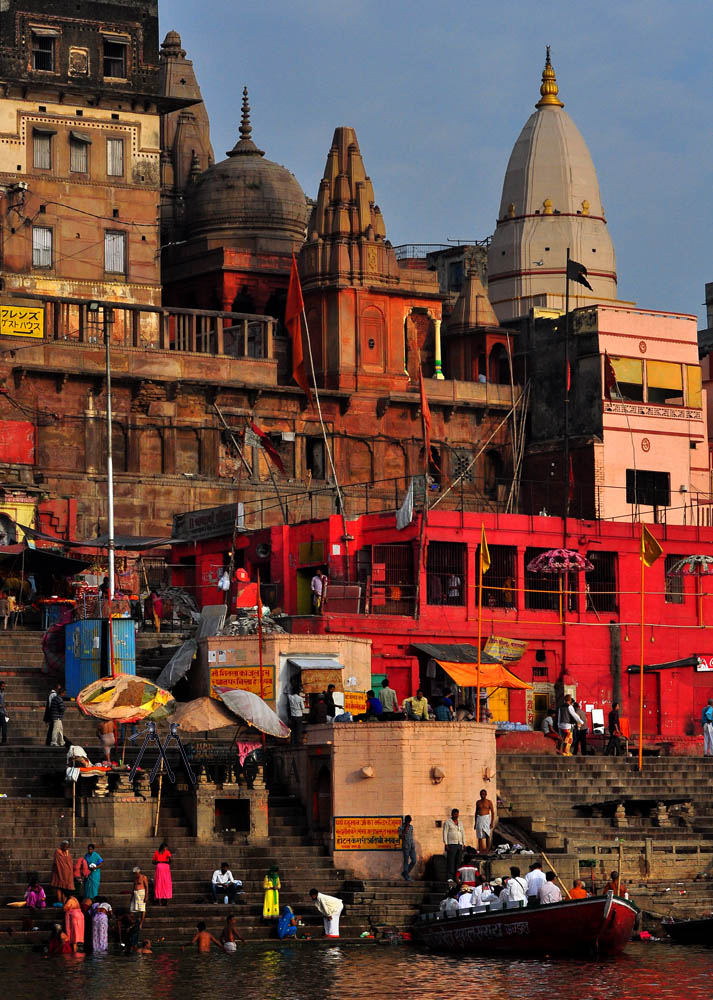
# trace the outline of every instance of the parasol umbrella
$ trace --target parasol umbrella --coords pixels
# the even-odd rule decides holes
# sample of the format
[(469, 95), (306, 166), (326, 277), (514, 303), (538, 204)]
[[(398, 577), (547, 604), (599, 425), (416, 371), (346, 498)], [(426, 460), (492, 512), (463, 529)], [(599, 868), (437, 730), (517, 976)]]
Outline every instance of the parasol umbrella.
[(286, 738), (290, 736), (290, 729), (282, 722), (274, 711), (257, 695), (251, 692), (239, 689), (233, 689), (216, 685), (214, 689), (217, 695), (230, 711), (244, 720), (247, 724), (264, 733), (279, 738)]
[(563, 621), (563, 578), (574, 572), (589, 572), (594, 568), (592, 563), (577, 551), (563, 548), (559, 548), (545, 551), (530, 561), (527, 565), (528, 572), (558, 575), (559, 581), (559, 609), (560, 621)]
[(696, 592), (698, 609), (699, 625), (703, 627), (703, 617), (701, 576), (713, 574), (713, 557), (702, 554), (693, 554), (677, 560), (666, 573), (666, 577), (678, 577), (691, 574), (697, 578)]
[(182, 731), (187, 733), (198, 732), (207, 732), (235, 725), (236, 717), (225, 705), (213, 698), (204, 696), (186, 703), (179, 704), (171, 719), (172, 722), (179, 723)]
[(76, 699), (78, 707), (85, 715), (107, 721), (113, 721), (119, 723), (131, 723), (149, 719), (156, 721), (166, 718), (175, 711), (176, 704), (170, 692), (143, 678), (130, 674), (121, 673), (111, 677), (105, 677), (93, 682), (80, 691)]

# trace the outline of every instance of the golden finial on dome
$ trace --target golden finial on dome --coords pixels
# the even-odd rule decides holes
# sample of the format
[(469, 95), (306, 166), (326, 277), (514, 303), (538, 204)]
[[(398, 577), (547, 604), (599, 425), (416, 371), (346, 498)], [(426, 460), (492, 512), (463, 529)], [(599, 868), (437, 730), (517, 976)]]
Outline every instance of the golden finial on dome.
[(546, 46), (546, 61), (542, 76), (542, 81), (540, 89), (541, 99), (536, 105), (537, 109), (548, 106), (564, 107), (563, 103), (558, 97), (558, 86), (554, 70), (551, 64), (550, 57), (550, 46)]

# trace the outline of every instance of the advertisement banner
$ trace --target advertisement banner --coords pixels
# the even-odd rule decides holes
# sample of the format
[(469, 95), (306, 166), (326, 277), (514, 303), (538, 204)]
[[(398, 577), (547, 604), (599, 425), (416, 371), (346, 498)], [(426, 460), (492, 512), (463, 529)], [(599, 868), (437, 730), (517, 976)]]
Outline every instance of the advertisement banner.
[(264, 701), (273, 701), (275, 697), (274, 688), (274, 666), (264, 666), (262, 670), (262, 696), (260, 684), (260, 667), (256, 666), (238, 666), (210, 668), (211, 696), (217, 697), (214, 689), (216, 685), (248, 691), (263, 697)]
[(403, 820), (401, 816), (387, 816), (361, 817), (334, 817), (334, 850), (355, 851), (386, 850), (395, 851), (400, 849), (400, 841), (398, 835), (398, 828)]
[(520, 660), (527, 649), (528, 643), (526, 641), (497, 636), (490, 636), (486, 642), (484, 648), (485, 652), (505, 664), (514, 663)]

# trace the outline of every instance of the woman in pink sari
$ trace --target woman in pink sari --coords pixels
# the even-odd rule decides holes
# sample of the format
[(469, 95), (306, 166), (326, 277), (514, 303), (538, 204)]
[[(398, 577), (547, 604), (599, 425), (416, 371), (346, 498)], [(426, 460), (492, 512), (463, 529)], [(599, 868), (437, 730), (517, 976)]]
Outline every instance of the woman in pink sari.
[(172, 880), (170, 866), (172, 856), (167, 844), (163, 841), (154, 853), (152, 861), (155, 866), (154, 891), (154, 898), (158, 905), (167, 906), (168, 900), (172, 898)]
[(84, 939), (85, 923), (84, 914), (76, 897), (70, 896), (64, 904), (65, 920), (65, 932), (67, 933), (73, 954), (78, 952), (78, 942), (84, 943)]

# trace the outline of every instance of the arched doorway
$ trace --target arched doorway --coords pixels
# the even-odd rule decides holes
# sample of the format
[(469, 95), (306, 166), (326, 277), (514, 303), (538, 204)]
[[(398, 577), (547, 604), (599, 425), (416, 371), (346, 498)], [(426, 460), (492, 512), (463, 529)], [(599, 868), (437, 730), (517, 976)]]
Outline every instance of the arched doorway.
[(496, 343), (490, 352), (489, 361), (488, 381), (497, 384), (509, 384), (510, 380), (510, 372), (508, 355), (505, 348), (502, 344)]

